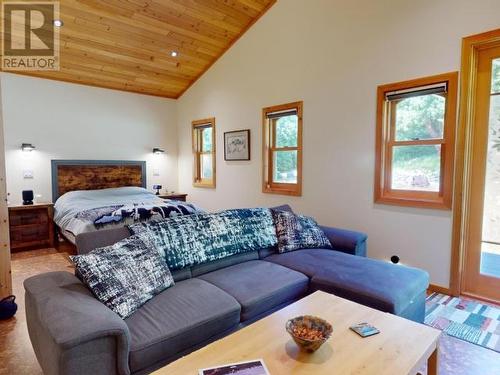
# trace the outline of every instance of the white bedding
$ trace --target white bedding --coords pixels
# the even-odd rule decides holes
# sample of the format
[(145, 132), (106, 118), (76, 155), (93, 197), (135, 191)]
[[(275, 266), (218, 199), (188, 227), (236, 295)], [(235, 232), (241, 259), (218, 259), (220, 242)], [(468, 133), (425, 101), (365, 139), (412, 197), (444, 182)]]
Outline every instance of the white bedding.
[[(76, 236), (81, 233), (93, 231), (100, 229), (87, 221), (81, 220), (76, 217), (80, 212), (92, 209), (103, 207), (125, 205), (152, 205), (164, 203), (165, 201), (146, 189), (138, 187), (122, 187), (120, 188), (114, 188), (97, 190), (79, 191), (74, 191), (63, 194), (56, 202), (54, 206), (54, 221), (63, 231), (68, 232)], [(134, 222), (133, 218), (128, 218), (118, 223), (113, 223), (108, 225), (103, 229), (108, 229), (114, 226), (123, 226)]]

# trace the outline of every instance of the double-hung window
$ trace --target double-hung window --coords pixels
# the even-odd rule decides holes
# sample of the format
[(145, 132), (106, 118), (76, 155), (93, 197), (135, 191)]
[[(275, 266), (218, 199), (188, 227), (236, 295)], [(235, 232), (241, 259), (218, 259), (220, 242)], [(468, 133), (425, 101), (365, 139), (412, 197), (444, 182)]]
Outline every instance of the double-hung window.
[(449, 73), (441, 75), (387, 85), (379, 86), (378, 96), (375, 183), (375, 202), (410, 206), (447, 209), (451, 208), (452, 200), (454, 141), (456, 122), (457, 73)]
[(263, 111), (263, 192), (279, 194), (300, 196), (302, 191), (302, 112), (303, 102), (296, 102), (287, 104), (264, 108)]
[(194, 167), (193, 186), (200, 187), (215, 188), (216, 184), (216, 157), (215, 118), (210, 118), (208, 119), (193, 121), (192, 126), (193, 152), (194, 158)]

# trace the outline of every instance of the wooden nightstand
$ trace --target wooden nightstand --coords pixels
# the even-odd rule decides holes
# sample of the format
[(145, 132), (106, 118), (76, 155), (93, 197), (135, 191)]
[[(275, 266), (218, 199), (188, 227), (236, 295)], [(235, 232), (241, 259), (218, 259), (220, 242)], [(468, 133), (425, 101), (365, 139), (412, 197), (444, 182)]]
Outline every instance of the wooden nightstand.
[(52, 203), (41, 203), (29, 205), (8, 205), (9, 217), (9, 228), (11, 249), (14, 250), (30, 247), (30, 248), (43, 247), (54, 247), (54, 238), (53, 207)]
[(187, 194), (177, 193), (170, 193), (166, 194), (162, 194), (158, 195), (159, 198), (164, 199), (168, 199), (180, 201), (184, 201), (185, 202), (187, 198)]

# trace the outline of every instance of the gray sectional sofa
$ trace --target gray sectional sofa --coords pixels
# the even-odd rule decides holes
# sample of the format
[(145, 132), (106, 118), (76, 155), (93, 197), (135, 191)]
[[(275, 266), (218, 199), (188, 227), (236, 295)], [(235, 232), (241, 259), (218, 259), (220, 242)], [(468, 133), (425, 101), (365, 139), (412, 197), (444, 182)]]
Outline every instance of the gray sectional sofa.
[[(425, 295), (428, 284), (428, 275), (425, 271), (366, 258), (366, 234), (332, 228), (322, 227), (335, 249), (307, 249), (281, 254), (276, 253), (273, 249), (263, 249), (173, 272), (176, 284), (156, 296), (124, 320), (97, 300), (82, 282), (70, 272), (55, 272), (38, 275), (25, 280), (27, 324), (30, 336), (35, 352), (45, 374), (146, 374), (188, 353), (259, 319), (291, 303), (316, 290), (323, 290), (366, 305), (420, 322), (424, 319)], [(97, 247), (109, 245), (130, 235), (127, 228), (121, 228), (77, 236), (78, 253), (86, 253)]]

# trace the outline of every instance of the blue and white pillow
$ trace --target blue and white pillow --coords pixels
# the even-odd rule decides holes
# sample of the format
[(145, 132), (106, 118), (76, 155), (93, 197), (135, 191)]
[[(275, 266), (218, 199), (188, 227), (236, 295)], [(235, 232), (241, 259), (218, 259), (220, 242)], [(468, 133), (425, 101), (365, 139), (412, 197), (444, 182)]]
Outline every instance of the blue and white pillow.
[(129, 237), (110, 246), (96, 249), (85, 255), (70, 256), (71, 261), (75, 264), (77, 274), (99, 300), (125, 320), (141, 306), (157, 294), (174, 284), (172, 275), (165, 261), (156, 248), (151, 236), (147, 232)]
[(278, 252), (283, 253), (301, 249), (313, 248), (333, 249), (329, 240), (313, 218), (301, 215), (295, 215), (294, 213), (285, 211), (273, 211), (273, 216), (278, 242)]
[(208, 214), (198, 214), (179, 216), (163, 220), (137, 223), (128, 226), (131, 233), (136, 234), (147, 232), (151, 234), (159, 251), (164, 255), (168, 266), (172, 271), (225, 258), (242, 253), (275, 246), (277, 241), (271, 210), (263, 208), (253, 208), (251, 209), (234, 209)]

